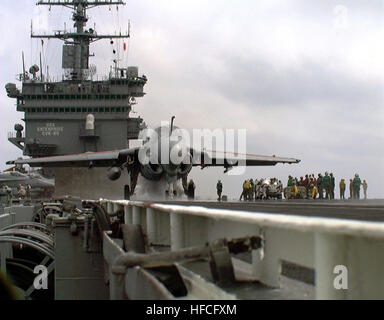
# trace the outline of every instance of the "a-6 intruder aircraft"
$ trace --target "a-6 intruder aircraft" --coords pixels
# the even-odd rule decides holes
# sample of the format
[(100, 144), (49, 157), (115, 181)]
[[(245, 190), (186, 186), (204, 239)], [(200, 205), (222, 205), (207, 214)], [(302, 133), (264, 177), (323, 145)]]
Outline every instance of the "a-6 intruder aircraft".
[[(226, 172), (237, 166), (273, 166), (279, 163), (294, 164), (301, 162), (298, 159), (233, 153), (203, 150), (196, 150), (190, 147), (183, 141), (174, 137), (173, 133), (180, 129), (173, 126), (173, 122), (174, 118), (172, 118), (172, 125), (165, 130), (161, 127), (154, 130), (152, 135), (146, 136), (146, 140), (143, 146), (134, 148), (102, 152), (91, 152), (87, 153), (29, 159), (24, 159), (8, 162), (8, 164), (27, 164), (33, 167), (107, 167), (107, 176), (110, 180), (114, 181), (120, 178), (123, 169), (127, 169), (130, 177), (130, 185), (126, 187), (125, 196), (128, 200), (134, 193), (139, 175), (141, 174), (145, 179), (152, 181), (159, 181), (165, 178), (168, 184), (168, 194), (173, 195), (175, 183), (179, 180), (183, 180), (183, 185), (186, 183), (188, 175), (191, 171), (193, 167), (199, 166), (202, 168), (213, 166), (220, 166), (224, 168)], [(162, 156), (164, 154), (169, 156), (165, 162)]]

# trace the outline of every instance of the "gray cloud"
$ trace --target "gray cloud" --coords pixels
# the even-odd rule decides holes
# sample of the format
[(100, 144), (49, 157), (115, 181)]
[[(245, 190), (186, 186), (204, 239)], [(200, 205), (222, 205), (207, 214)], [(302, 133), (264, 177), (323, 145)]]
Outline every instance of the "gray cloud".
[(271, 64), (262, 60), (242, 60), (235, 56), (225, 60), (228, 76), (221, 79), (215, 79), (214, 87), (229, 99), (238, 102), (242, 102), (260, 110), (271, 107), (304, 108), (314, 102), (335, 105), (340, 108), (347, 108), (352, 109), (364, 106), (377, 106), (383, 102), (382, 83), (374, 79), (367, 81), (349, 76), (340, 71), (330, 69), (324, 62), (302, 61), (300, 65), (286, 70), (277, 69)]

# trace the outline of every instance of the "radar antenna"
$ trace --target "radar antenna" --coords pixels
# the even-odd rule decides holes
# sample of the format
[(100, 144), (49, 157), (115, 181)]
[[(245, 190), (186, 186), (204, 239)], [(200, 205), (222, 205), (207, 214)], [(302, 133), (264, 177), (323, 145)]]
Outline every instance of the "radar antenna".
[(71, 80), (83, 80), (90, 74), (84, 71), (89, 69), (89, 59), (90, 55), (89, 50), (90, 44), (101, 39), (130, 38), (129, 30), (123, 34), (121, 32), (117, 35), (108, 34), (99, 36), (93, 28), (86, 30), (86, 24), (88, 21), (88, 17), (86, 13), (87, 9), (91, 9), (100, 6), (125, 5), (125, 1), (113, 0), (105, 1), (95, 0), (91, 1), (85, 0), (55, 0), (50, 1), (38, 1), (36, 5), (60, 6), (68, 8), (73, 10), (73, 16), (72, 18), (75, 23), (76, 30), (72, 32), (66, 30), (62, 31), (55, 31), (54, 34), (48, 35), (35, 35), (31, 29), (31, 38), (50, 39), (58, 39), (64, 41), (65, 43), (63, 47), (63, 69), (71, 69)]

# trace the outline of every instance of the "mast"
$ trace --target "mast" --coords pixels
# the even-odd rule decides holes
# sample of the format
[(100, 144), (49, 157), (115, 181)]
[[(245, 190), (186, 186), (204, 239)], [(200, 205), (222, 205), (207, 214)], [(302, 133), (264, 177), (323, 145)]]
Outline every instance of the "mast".
[(55, 0), (50, 1), (38, 1), (36, 5), (60, 6), (72, 9), (73, 13), (72, 19), (75, 23), (75, 32), (69, 32), (65, 30), (61, 31), (57, 31), (53, 34), (49, 35), (36, 35), (31, 31), (31, 38), (50, 39), (58, 39), (64, 41), (63, 52), (63, 69), (70, 69), (71, 80), (84, 80), (85, 76), (85, 70), (89, 69), (89, 59), (90, 55), (89, 50), (90, 44), (101, 39), (127, 38), (131, 37), (128, 30), (126, 34), (110, 35), (98, 35), (94, 29), (86, 29), (86, 26), (88, 19), (86, 12), (89, 9), (99, 6), (125, 5), (124, 1), (117, 0), (101, 1), (95, 0), (91, 1), (85, 0)]
[(26, 80), (26, 76), (25, 61), (24, 52), (22, 52), (22, 59), (23, 69), (23, 73), (22, 80), (24, 81)]

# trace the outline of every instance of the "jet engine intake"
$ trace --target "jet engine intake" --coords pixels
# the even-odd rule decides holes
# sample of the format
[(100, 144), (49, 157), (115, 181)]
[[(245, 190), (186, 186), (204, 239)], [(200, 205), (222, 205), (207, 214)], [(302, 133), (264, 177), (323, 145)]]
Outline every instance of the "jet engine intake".
[(120, 168), (118, 167), (113, 167), (107, 170), (107, 176), (109, 180), (114, 181), (118, 180), (121, 176), (122, 172)]
[(178, 178), (182, 178), (188, 176), (188, 175), (191, 171), (193, 166), (192, 164), (193, 158), (192, 160), (192, 155), (188, 155), (186, 159), (188, 160), (182, 162), (178, 169)]
[(141, 173), (143, 177), (149, 180), (154, 181), (159, 181), (161, 178), (163, 174), (164, 170), (162, 166), (158, 164), (153, 164), (149, 163), (149, 164), (141, 166)]

